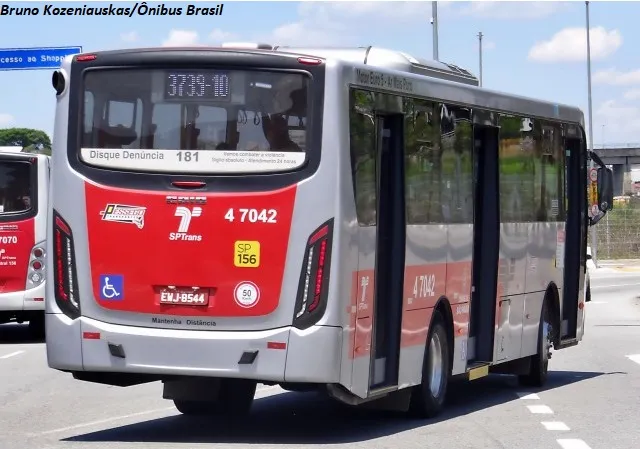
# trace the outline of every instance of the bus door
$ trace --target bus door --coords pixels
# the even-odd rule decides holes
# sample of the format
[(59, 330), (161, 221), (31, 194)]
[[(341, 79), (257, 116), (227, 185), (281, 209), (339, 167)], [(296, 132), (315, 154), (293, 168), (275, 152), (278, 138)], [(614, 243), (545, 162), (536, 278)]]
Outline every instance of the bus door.
[[(382, 112), (378, 109), (372, 117), (375, 131), (376, 198), (375, 232), (366, 236), (376, 243), (372, 251), (359, 251), (358, 306), (355, 342), (355, 356), (351, 389), (354, 394), (366, 398), (394, 387), (398, 382), (404, 274), (405, 248), (404, 167), (404, 114), (395, 112)], [(372, 276), (365, 274), (373, 263)]]
[(564, 232), (559, 230), (556, 244), (558, 253), (564, 251), (564, 255), (560, 254), (560, 260), (564, 259), (564, 281), (562, 297), (561, 325), (560, 334), (561, 345), (567, 346), (578, 342), (582, 337), (583, 332), (584, 310), (580, 299), (585, 297), (584, 287), (586, 262), (587, 218), (586, 201), (587, 183), (587, 154), (585, 144), (586, 140), (582, 136), (582, 131), (576, 127), (571, 125), (566, 128), (564, 143), (566, 162), (566, 173), (565, 192), (567, 200), (566, 222)]
[[(473, 284), (471, 298), (468, 358), (472, 365), (480, 365), (492, 362), (494, 358), (494, 338), (498, 292), (498, 268), (500, 241), (499, 154), (499, 128), (478, 122), (484, 122), (475, 111), (473, 132), (474, 186), (474, 243), (472, 259), (472, 268)], [(501, 336), (499, 328), (497, 337)], [(506, 314), (509, 308), (505, 307)]]

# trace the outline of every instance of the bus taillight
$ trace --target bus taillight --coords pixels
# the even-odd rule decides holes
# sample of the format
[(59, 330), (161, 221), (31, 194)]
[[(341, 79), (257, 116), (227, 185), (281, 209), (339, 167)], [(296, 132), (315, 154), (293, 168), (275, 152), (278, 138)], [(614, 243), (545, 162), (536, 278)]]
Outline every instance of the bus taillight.
[(75, 264), (75, 250), (72, 232), (70, 227), (62, 217), (54, 209), (53, 214), (53, 249), (54, 291), (54, 295), (56, 303), (62, 312), (69, 317), (73, 319), (80, 317), (80, 306), (79, 299), (77, 295), (78, 290), (76, 269)]
[(45, 272), (44, 274), (45, 264), (44, 262), (46, 242), (43, 241), (38, 243), (32, 248), (29, 261), (26, 285), (26, 289), (31, 289), (39, 286), (45, 279)]
[(87, 54), (83, 55), (80, 55), (76, 56), (75, 61), (78, 62), (86, 62), (95, 60), (97, 57), (97, 55), (93, 54)]
[(327, 302), (330, 267), (333, 218), (322, 225), (313, 232), (308, 240), (304, 257), (294, 315), (293, 325), (300, 329), (308, 328), (317, 322), (322, 316), (326, 308)]

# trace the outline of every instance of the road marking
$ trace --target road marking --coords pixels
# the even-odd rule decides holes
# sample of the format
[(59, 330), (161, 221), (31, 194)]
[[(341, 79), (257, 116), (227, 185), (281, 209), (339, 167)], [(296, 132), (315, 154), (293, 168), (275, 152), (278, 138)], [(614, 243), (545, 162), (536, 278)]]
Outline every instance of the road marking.
[(586, 444), (583, 440), (577, 439), (557, 439), (557, 441), (563, 449), (591, 449), (590, 446)]
[(614, 270), (621, 272), (632, 273), (636, 273), (640, 271), (640, 268), (636, 267), (614, 267)]
[(175, 412), (175, 407), (166, 407), (168, 408), (157, 409), (140, 412), (131, 414), (123, 415), (85, 423), (75, 425), (42, 432), (41, 432), (34, 435), (44, 435), (63, 432), (77, 429), (111, 422), (116, 421), (123, 420), (134, 417), (147, 415), (174, 410)]
[(16, 356), (25, 352), (26, 351), (21, 350), (20, 351), (16, 351), (12, 353), (7, 354), (3, 356), (0, 356), (0, 359), (7, 359)]
[(566, 431), (570, 430), (568, 426), (565, 423), (561, 422), (544, 422), (544, 421), (540, 423), (547, 429), (545, 430), (556, 431)]
[(538, 395), (534, 393), (522, 392), (517, 392), (517, 396), (518, 395), (520, 399), (525, 400), (538, 400), (540, 399)]
[(636, 354), (638, 355), (627, 355), (626, 357), (635, 362), (639, 364), (640, 364), (640, 354)]
[[(108, 423), (116, 421), (126, 420), (130, 418), (148, 415), (170, 411), (176, 411), (175, 406), (150, 410), (124, 415), (94, 421), (75, 425), (51, 430), (37, 433), (31, 433), (30, 436), (39, 436), (69, 431)], [(273, 386), (264, 386), (256, 389), (256, 393), (268, 392), (275, 389), (279, 388), (278, 384)], [(256, 396), (259, 398), (272, 396), (274, 394), (267, 394), (265, 395)]]
[(620, 287), (635, 286), (639, 286), (640, 284), (640, 283), (628, 283), (626, 284), (604, 285), (593, 285), (592, 284), (591, 289), (613, 288)]
[(608, 304), (608, 301), (594, 301), (592, 300), (587, 303), (588, 305), (595, 304)]
[(553, 414), (553, 411), (548, 406), (544, 405), (528, 405), (527, 407), (531, 413), (538, 414)]

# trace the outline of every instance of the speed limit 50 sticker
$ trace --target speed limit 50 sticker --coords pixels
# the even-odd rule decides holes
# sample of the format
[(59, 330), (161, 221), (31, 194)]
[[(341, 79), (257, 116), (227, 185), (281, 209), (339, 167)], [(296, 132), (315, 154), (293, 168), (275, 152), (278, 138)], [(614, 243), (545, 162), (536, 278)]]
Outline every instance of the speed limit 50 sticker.
[(257, 285), (250, 281), (243, 281), (236, 285), (234, 292), (234, 299), (238, 305), (244, 308), (249, 308), (253, 307), (258, 303), (260, 296), (260, 291)]

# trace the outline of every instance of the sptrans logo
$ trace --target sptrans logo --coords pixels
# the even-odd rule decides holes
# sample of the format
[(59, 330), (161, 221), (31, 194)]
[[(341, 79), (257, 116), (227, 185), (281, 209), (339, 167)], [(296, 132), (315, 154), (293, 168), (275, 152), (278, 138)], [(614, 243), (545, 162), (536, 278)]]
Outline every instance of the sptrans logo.
[(105, 210), (100, 212), (103, 221), (107, 221), (134, 224), (140, 229), (144, 228), (144, 218), (146, 210), (146, 207), (117, 204), (107, 204)]
[(179, 240), (180, 241), (202, 241), (202, 236), (198, 234), (190, 234), (188, 233), (192, 218), (200, 217), (202, 213), (202, 207), (196, 207), (190, 208), (182, 206), (177, 206), (174, 216), (180, 217), (180, 220), (177, 232), (170, 232), (169, 239), (173, 241)]

